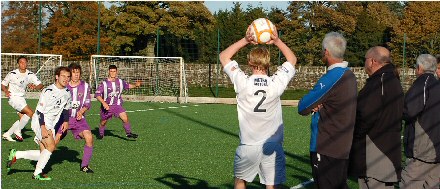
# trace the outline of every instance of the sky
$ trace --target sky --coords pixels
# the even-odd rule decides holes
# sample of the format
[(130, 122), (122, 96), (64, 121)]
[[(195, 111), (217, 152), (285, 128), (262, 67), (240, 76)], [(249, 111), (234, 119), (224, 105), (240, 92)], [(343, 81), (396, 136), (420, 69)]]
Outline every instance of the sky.
[(241, 4), (241, 9), (245, 9), (249, 6), (247, 5), (252, 5), (252, 7), (262, 7), (267, 10), (270, 10), (271, 7), (276, 7), (282, 10), (286, 10), (289, 4), (289, 1), (229, 1), (231, 0), (222, 1), (206, 0), (204, 4), (212, 13), (216, 12), (220, 10), (232, 10), (233, 4), (235, 2), (240, 2)]

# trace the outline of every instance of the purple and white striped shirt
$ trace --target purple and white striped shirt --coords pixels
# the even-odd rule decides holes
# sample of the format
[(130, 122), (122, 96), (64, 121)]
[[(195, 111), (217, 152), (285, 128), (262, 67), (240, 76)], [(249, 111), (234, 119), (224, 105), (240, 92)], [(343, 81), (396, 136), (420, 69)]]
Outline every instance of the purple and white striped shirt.
[(122, 94), (123, 90), (129, 89), (129, 83), (128, 83), (121, 79), (117, 78), (116, 78), (114, 82), (110, 81), (107, 79), (105, 80), (99, 85), (95, 94), (95, 99), (97, 96), (101, 96), (108, 105), (122, 105), (123, 102), (122, 98)]
[[(74, 87), (73, 87), (69, 84), (68, 83), (67, 87), (70, 91), (72, 97), (71, 106), (72, 107), (69, 111), (70, 118), (71, 117), (76, 119), (77, 113), (81, 108), (86, 107), (90, 110), (91, 104), (91, 100), (90, 89), (89, 84), (83, 81), (80, 81), (80, 84)], [(84, 119), (84, 114), (83, 117)]]

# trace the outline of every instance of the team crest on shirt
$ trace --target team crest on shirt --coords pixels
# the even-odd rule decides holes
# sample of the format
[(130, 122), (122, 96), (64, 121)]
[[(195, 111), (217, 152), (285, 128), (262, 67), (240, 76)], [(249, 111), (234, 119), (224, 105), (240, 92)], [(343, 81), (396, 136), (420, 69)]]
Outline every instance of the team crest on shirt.
[(117, 97), (119, 93), (117, 92), (111, 92), (111, 94), (110, 92), (108, 96), (111, 97)]
[(281, 66), (281, 68), (284, 72), (289, 73), (288, 69), (283, 66)]
[(83, 93), (78, 93), (78, 97), (82, 97), (83, 95)]

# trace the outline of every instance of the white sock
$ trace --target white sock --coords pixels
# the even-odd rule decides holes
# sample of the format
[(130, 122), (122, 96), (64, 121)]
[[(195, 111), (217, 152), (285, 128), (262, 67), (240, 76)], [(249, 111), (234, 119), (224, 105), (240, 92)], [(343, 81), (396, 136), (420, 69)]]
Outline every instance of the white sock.
[(18, 129), (19, 120), (18, 120), (15, 122), (14, 123), (11, 127), (7, 132), (4, 133), (10, 135), (8, 136), (12, 135), (12, 133)]
[(27, 151), (17, 151), (16, 154), (16, 159), (26, 159), (36, 161), (38, 161), (40, 156), (40, 150), (29, 150)]
[(26, 125), (30, 119), (30, 117), (25, 114), (21, 117), (18, 127), (19, 125), (19, 130), (18, 130), (21, 134), (21, 131)]
[(41, 153), (37, 163), (36, 166), (36, 168), (34, 172), (34, 176), (38, 175), (38, 174), (42, 173), (42, 171), (48, 162), (52, 153), (46, 149), (44, 149)]

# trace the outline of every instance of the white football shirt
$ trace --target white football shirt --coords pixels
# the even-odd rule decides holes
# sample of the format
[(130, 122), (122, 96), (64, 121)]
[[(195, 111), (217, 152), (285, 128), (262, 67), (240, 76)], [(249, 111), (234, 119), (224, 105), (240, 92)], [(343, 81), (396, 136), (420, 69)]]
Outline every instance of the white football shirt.
[(25, 73), (20, 73), (19, 68), (8, 73), (2, 82), (2, 85), (7, 86), (8, 86), (8, 90), (10, 91), (11, 96), (19, 96), (24, 97), (26, 93), (26, 89), (27, 85), (31, 83), (35, 85), (37, 85), (41, 84), (41, 82), (36, 76), (34, 73), (28, 70), (27, 69)]
[(248, 145), (259, 145), (268, 142), (282, 142), (284, 137), (284, 128), (283, 124), (281, 102), (280, 98), (288, 84), (295, 74), (295, 69), (289, 62), (285, 62), (272, 77), (265, 75), (254, 75), (248, 76), (240, 69), (236, 61), (232, 61), (224, 67), (224, 71), (230, 78), (234, 86), (235, 91), (237, 95), (237, 108), (240, 131), (240, 143)]
[(55, 84), (52, 84), (44, 89), (40, 97), (37, 105), (36, 110), (43, 114), (44, 114), (44, 119), (47, 129), (53, 129), (60, 118), (61, 114), (64, 109), (68, 111), (71, 107), (71, 96), (70, 91), (66, 88), (60, 89), (55, 86)]

